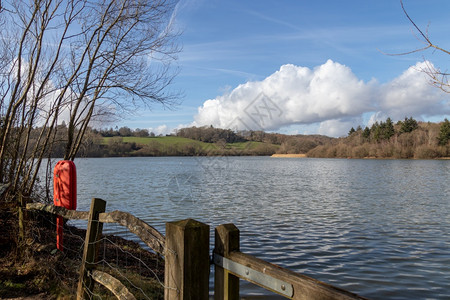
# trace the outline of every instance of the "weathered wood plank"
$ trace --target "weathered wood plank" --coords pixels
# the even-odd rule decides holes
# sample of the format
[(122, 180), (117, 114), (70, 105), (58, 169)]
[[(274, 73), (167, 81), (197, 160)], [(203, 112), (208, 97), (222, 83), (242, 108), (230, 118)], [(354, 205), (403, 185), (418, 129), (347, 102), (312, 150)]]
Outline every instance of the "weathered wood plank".
[[(100, 213), (99, 217), (99, 221), (103, 223), (117, 223), (128, 228), (131, 232), (135, 234), (148, 246), (160, 255), (164, 255), (165, 241), (165, 237), (152, 226), (128, 213), (119, 211), (112, 211), (114, 212)], [(88, 220), (89, 212), (83, 211), (68, 210), (63, 207), (60, 207), (48, 204), (38, 203), (28, 203), (26, 207), (29, 210), (40, 210), (59, 215), (67, 219), (84, 220)]]
[(120, 281), (109, 274), (98, 270), (92, 270), (89, 275), (96, 281), (104, 286), (109, 290), (120, 300), (134, 300), (136, 299)]
[(130, 232), (135, 234), (148, 246), (160, 255), (164, 255), (165, 241), (165, 237), (158, 231), (156, 229), (140, 219), (134, 216), (129, 213), (118, 211), (112, 211), (114, 212), (101, 213), (99, 217), (100, 222), (107, 223), (117, 223), (128, 228)]
[(210, 268), (209, 253), (209, 225), (190, 219), (180, 221), (166, 223), (166, 244), (165, 267), (165, 289), (164, 300), (208, 300), (209, 296), (209, 272)]
[(366, 299), (364, 298), (352, 293), (317, 280), (301, 274), (299, 274), (262, 260), (250, 255), (239, 252), (230, 252), (228, 258), (233, 261), (248, 267), (249, 268), (268, 275), (277, 278), (293, 285), (294, 293), (291, 299), (300, 300), (322, 300), (326, 299), (359, 300)]
[(89, 216), (83, 255), (80, 270), (80, 274), (77, 291), (77, 300), (87, 299), (91, 299), (94, 281), (91, 276), (87, 275), (96, 267), (99, 245), (99, 241), (102, 233), (103, 223), (99, 222), (99, 214), (105, 211), (106, 201), (98, 198), (93, 198), (91, 204)]
[(25, 237), (25, 224), (27, 217), (26, 210), (24, 210), (27, 200), (23, 195), (19, 195), (19, 205), (18, 210), (19, 224), (19, 239), (20, 241), (24, 241)]
[(47, 212), (54, 214), (59, 215), (66, 219), (79, 220), (88, 220), (89, 216), (89, 212), (85, 211), (83, 211), (69, 210), (63, 207), (55, 206), (50, 204), (36, 203), (27, 203), (26, 208), (29, 210), (39, 210)]
[[(215, 264), (214, 293), (214, 300), (235, 300), (239, 299), (239, 278), (231, 273), (227, 270)], [(223, 224), (215, 228), (215, 244), (214, 253), (227, 258), (232, 251), (239, 251), (240, 247), (240, 233), (238, 228), (233, 224)]]

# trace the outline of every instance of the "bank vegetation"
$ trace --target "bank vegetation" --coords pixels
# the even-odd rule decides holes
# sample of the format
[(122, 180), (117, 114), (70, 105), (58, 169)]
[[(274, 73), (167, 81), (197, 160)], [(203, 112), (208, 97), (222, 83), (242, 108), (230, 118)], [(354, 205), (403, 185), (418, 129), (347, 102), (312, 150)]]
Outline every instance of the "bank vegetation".
[[(386, 158), (409, 159), (432, 159), (449, 157), (450, 123), (447, 119), (439, 123), (419, 122), (411, 117), (394, 123), (389, 117), (385, 120), (364, 128), (360, 126), (349, 130), (348, 136), (339, 138), (333, 138), (320, 135), (289, 135), (277, 133), (269, 133), (261, 131), (243, 131), (237, 132), (227, 129), (215, 128), (211, 126), (183, 128), (178, 130), (174, 134), (165, 136), (158, 136), (144, 129), (130, 129), (126, 127), (97, 130), (93, 129), (88, 130), (85, 141), (80, 148), (80, 155), (87, 157), (158, 156), (261, 156), (277, 154), (302, 154), (308, 157), (337, 158)], [(63, 153), (61, 148), (53, 153), (54, 156)]]
[(310, 157), (343, 158), (381, 158), (404, 159), (428, 159), (445, 158), (450, 156), (450, 123), (446, 118), (442, 123), (418, 122), (412, 118), (407, 118), (394, 124), (389, 117), (385, 122), (376, 122), (370, 127), (350, 129), (348, 136), (344, 138), (335, 139), (331, 143), (319, 146), (309, 151), (306, 156)]

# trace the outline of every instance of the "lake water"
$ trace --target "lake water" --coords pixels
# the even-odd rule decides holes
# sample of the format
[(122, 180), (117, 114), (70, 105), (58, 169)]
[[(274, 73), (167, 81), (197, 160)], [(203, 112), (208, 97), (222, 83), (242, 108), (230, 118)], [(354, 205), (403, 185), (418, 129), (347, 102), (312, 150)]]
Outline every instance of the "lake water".
[[(116, 210), (127, 211), (144, 220), (164, 233), (165, 222), (189, 218), (193, 218), (208, 224), (213, 228), (222, 223), (235, 223), (241, 232), (241, 250), (271, 262), (373, 299), (450, 299), (450, 161), (439, 160), (355, 160), (252, 157), (161, 157), (157, 158), (94, 158), (76, 160), (78, 179), (78, 210), (88, 210), (92, 196), (107, 200), (107, 211)], [(242, 295), (264, 293), (261, 289), (244, 284), (241, 290)]]

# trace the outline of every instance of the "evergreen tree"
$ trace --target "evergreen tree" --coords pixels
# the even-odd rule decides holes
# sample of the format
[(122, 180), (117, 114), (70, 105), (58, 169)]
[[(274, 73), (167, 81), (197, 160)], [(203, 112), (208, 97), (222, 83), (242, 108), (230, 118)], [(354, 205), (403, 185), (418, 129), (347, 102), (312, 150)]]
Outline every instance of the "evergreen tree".
[(401, 125), (400, 133), (407, 133), (417, 129), (418, 128), (418, 124), (416, 120), (412, 118), (413, 117), (407, 118), (405, 116), (405, 120), (402, 122), (398, 121), (402, 124)]
[(438, 139), (439, 141), (439, 145), (443, 146), (447, 145), (447, 144), (450, 139), (450, 123), (448, 119), (446, 117), (443, 123), (442, 123), (440, 127), (440, 131)]
[(354, 133), (356, 132), (354, 128), (352, 127), (349, 132), (348, 135), (349, 136), (350, 136)]
[(372, 135), (374, 140), (378, 142), (380, 140), (381, 136), (381, 125), (377, 122), (375, 122), (372, 126), (370, 130), (371, 134)]
[(365, 139), (369, 139), (370, 137), (370, 132), (371, 134), (369, 127), (366, 126), (364, 130), (363, 131), (362, 135)]
[(390, 117), (388, 117), (386, 121), (383, 125), (383, 130), (382, 135), (383, 139), (387, 139), (387, 140), (391, 138), (395, 133), (395, 132), (394, 128), (393, 123)]

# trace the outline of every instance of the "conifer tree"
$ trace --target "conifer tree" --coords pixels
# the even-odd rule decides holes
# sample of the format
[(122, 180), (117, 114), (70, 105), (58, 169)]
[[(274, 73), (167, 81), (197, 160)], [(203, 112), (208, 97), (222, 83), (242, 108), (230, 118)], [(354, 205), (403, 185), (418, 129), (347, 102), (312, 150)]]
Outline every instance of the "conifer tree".
[(400, 132), (402, 133), (406, 133), (411, 132), (418, 128), (418, 124), (416, 120), (411, 117), (409, 118), (405, 117), (405, 119), (402, 123), (400, 120), (401, 126)]
[(354, 133), (356, 132), (354, 128), (352, 127), (349, 132), (348, 135), (349, 136), (350, 136)]
[(384, 124), (383, 122), (383, 131), (382, 136), (383, 134), (383, 139), (390, 139), (395, 133), (395, 132), (394, 128), (393, 123), (390, 117), (389, 116)]
[(439, 141), (439, 145), (443, 146), (447, 145), (450, 139), (450, 123), (448, 119), (446, 117), (443, 123), (442, 123), (440, 127), (440, 131), (438, 139)]
[(369, 127), (366, 126), (363, 131), (362, 135), (365, 139), (369, 139), (370, 137), (370, 131)]

